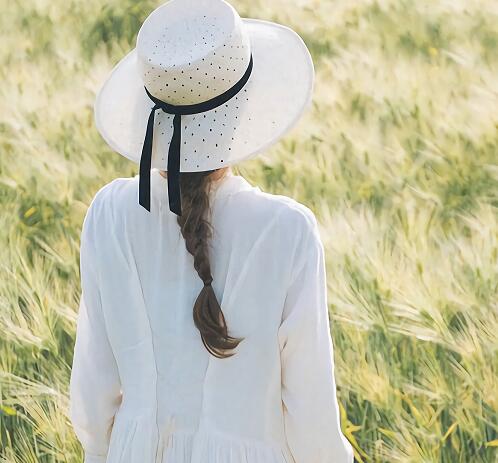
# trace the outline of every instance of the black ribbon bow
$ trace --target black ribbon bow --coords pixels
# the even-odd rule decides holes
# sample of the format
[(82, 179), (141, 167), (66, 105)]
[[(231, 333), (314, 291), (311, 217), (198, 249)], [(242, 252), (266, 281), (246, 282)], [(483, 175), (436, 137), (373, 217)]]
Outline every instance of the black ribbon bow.
[(153, 135), (155, 110), (161, 109), (168, 114), (174, 114), (173, 123), (173, 133), (168, 152), (167, 169), (168, 197), (170, 210), (181, 217), (181, 201), (179, 177), (180, 167), (181, 125), (181, 116), (202, 113), (213, 109), (225, 103), (238, 93), (247, 82), (251, 74), (253, 66), (253, 59), (251, 55), (248, 67), (241, 79), (233, 86), (223, 93), (205, 102), (189, 105), (173, 105), (165, 102), (155, 97), (144, 87), (147, 94), (154, 103), (149, 116), (140, 162), (139, 191), (139, 204), (150, 212), (150, 174), (152, 157)]

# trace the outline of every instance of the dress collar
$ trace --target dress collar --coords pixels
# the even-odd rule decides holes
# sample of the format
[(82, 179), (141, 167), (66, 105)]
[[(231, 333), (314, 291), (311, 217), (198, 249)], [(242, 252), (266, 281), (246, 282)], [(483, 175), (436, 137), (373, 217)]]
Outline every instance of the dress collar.
[[(210, 190), (210, 197), (212, 202), (219, 198), (226, 197), (237, 192), (247, 190), (254, 190), (261, 191), (259, 187), (254, 186), (248, 182), (245, 178), (239, 175), (235, 175), (231, 170), (228, 170), (225, 176), (213, 183)], [(151, 190), (159, 199), (162, 205), (167, 204), (168, 202), (168, 196), (167, 179), (161, 175), (159, 170), (154, 167), (151, 171)]]

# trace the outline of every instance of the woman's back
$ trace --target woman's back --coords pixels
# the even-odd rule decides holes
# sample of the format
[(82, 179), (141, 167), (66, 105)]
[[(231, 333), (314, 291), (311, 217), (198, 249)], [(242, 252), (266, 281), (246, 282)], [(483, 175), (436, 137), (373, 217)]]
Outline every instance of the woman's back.
[(192, 308), (203, 284), (194, 268), (192, 255), (187, 251), (175, 216), (168, 208), (166, 181), (155, 169), (151, 174), (151, 214), (137, 204), (138, 177), (117, 179), (99, 190), (84, 221), (81, 249), (82, 298), (71, 385), (71, 419), (86, 452), (87, 462), (130, 463), (289, 463), (352, 462), (352, 450), (340, 430), (333, 372), (333, 356), (327, 308), (324, 257), (315, 217), (307, 207), (287, 197), (266, 193), (231, 172), (210, 192), (212, 236), (209, 247), (213, 289), (222, 308), (230, 336), (244, 338), (229, 358), (218, 358), (207, 352), (192, 318)]

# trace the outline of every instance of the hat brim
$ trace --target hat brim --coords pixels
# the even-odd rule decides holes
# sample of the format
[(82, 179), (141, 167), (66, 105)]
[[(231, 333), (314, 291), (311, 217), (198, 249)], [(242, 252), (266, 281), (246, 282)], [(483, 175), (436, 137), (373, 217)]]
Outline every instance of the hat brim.
[[(242, 18), (250, 39), (253, 61), (253, 68), (250, 78), (240, 93), (218, 108), (196, 115), (182, 116), (182, 136), (180, 170), (184, 172), (203, 171), (221, 168), (251, 158), (275, 143), (294, 126), (311, 101), (314, 78), (314, 67), (309, 51), (300, 36), (291, 29), (269, 21)], [(136, 49), (133, 49), (115, 66), (96, 97), (94, 108), (96, 127), (104, 139), (115, 151), (136, 163), (140, 160), (149, 114), (154, 105), (145, 92), (138, 66)], [(152, 167), (167, 171), (167, 154), (173, 130), (173, 115), (156, 110), (152, 156)]]

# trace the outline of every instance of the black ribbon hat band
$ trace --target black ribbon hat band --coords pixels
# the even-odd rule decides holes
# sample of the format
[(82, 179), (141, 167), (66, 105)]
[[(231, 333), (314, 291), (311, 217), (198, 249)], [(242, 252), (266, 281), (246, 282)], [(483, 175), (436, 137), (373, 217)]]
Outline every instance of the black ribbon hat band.
[(211, 99), (201, 103), (189, 105), (173, 105), (165, 102), (155, 97), (144, 87), (147, 94), (154, 103), (148, 118), (147, 128), (140, 161), (139, 190), (139, 204), (150, 212), (150, 173), (151, 167), (155, 110), (161, 109), (167, 114), (174, 114), (173, 123), (173, 133), (168, 151), (167, 170), (169, 209), (176, 214), (181, 216), (181, 201), (179, 177), (180, 167), (181, 127), (181, 116), (196, 114), (212, 110), (225, 103), (238, 93), (247, 82), (251, 74), (253, 66), (253, 59), (251, 55), (248, 67), (241, 79), (233, 86), (223, 93)]

